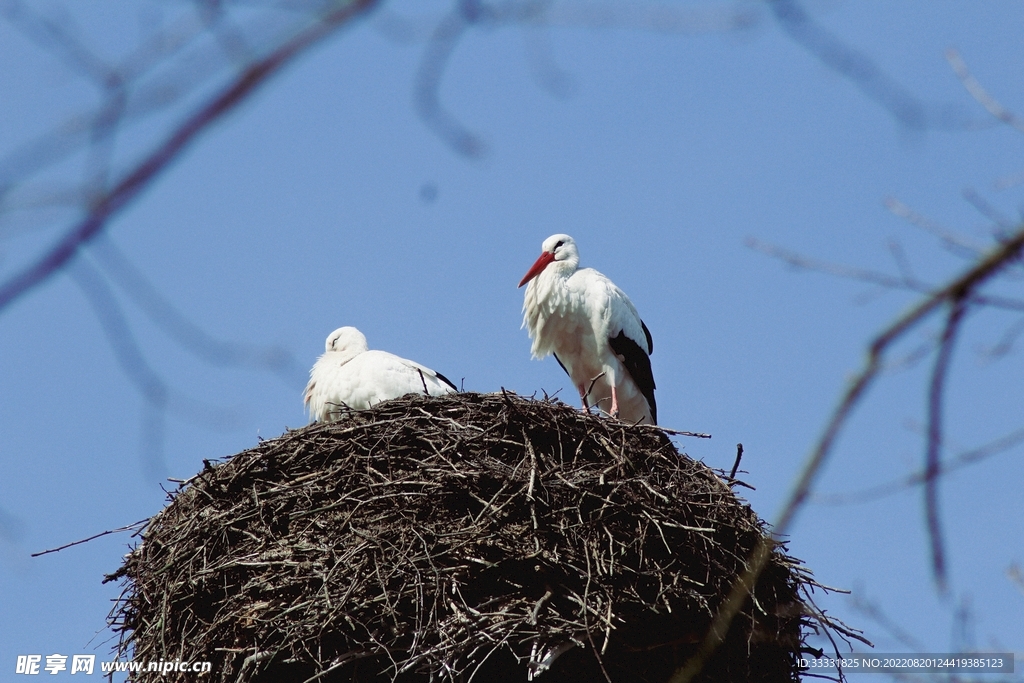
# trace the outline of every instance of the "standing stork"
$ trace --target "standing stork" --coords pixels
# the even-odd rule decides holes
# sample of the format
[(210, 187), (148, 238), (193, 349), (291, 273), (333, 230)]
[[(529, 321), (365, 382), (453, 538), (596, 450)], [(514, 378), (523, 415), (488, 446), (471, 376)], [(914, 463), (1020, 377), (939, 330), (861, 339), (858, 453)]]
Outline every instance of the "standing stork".
[(326, 341), (326, 351), (317, 360), (310, 372), (310, 378), (304, 393), (304, 402), (309, 409), (311, 420), (330, 422), (340, 419), (347, 410), (363, 410), (383, 401), (414, 393), (420, 393), (436, 396), (457, 391), (456, 387), (443, 375), (422, 365), (384, 351), (369, 350), (365, 336), (355, 327), (343, 327), (332, 332)]
[(656, 424), (657, 412), (654, 391), (656, 387), (649, 358), (653, 345), (651, 334), (626, 294), (602, 273), (590, 268), (579, 269), (579, 256), (575, 241), (568, 235), (556, 233), (542, 243), (542, 253), (520, 282), (519, 287), (529, 283), (525, 292), (523, 327), (527, 328), (532, 341), (532, 356), (539, 359), (552, 354), (568, 375), (579, 393), (584, 409), (610, 400), (608, 414), (630, 422)]

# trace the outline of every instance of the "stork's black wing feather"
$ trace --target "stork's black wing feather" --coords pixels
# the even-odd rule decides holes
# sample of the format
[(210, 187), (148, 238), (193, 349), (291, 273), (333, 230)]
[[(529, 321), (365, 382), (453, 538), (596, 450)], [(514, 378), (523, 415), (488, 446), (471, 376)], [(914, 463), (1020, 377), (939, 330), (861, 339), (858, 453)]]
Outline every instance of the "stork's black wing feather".
[(556, 360), (560, 366), (566, 373), (566, 374), (571, 376), (569, 372), (565, 366), (562, 362), (558, 357), (557, 354), (553, 354)]
[(445, 376), (439, 372), (435, 371), (434, 372), (437, 378), (450, 387), (455, 391), (458, 392), (458, 388)]
[[(656, 387), (648, 353), (635, 341), (626, 336), (621, 330), (617, 336), (609, 339), (609, 343), (613, 351), (622, 358), (626, 369), (648, 402), (653, 423), (657, 425), (657, 411), (654, 391)], [(651, 338), (646, 326), (643, 327), (648, 339), (648, 347), (652, 348)]]
[(652, 336), (650, 332), (645, 323), (641, 319), (641, 325), (644, 333), (646, 337), (647, 345), (648, 349), (647, 350), (648, 355), (653, 354), (653, 341)]

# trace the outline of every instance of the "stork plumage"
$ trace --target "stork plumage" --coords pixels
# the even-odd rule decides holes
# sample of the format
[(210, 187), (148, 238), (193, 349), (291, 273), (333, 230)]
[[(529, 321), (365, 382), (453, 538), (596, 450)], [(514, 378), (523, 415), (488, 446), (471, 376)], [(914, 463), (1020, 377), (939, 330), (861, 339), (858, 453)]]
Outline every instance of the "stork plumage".
[(532, 356), (539, 359), (552, 354), (569, 376), (578, 392), (585, 411), (594, 405), (626, 421), (655, 424), (657, 417), (654, 380), (649, 357), (653, 350), (653, 342), (649, 331), (626, 294), (604, 275), (591, 268), (579, 269), (579, 256), (575, 241), (568, 235), (556, 233), (543, 242), (541, 255), (519, 283), (520, 287), (528, 283), (524, 299), (524, 324), (532, 340)]
[(319, 357), (310, 372), (310, 378), (304, 393), (304, 401), (309, 410), (311, 420), (326, 422), (336, 421), (344, 415), (347, 409), (362, 410), (383, 401), (414, 393), (436, 396), (457, 391), (456, 387), (443, 375), (422, 365), (384, 351), (369, 350), (365, 336), (355, 327), (341, 327), (327, 337), (325, 353)]

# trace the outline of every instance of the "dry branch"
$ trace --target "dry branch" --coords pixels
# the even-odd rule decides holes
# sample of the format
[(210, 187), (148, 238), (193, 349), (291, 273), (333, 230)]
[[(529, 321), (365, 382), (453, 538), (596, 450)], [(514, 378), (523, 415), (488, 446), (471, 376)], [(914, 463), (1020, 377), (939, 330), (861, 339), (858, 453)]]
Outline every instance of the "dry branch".
[(0, 283), (0, 312), (26, 293), (47, 280), (66, 266), (82, 247), (102, 233), (109, 221), (138, 197), (201, 134), (243, 102), (270, 78), (308, 49), (326, 38), (339, 28), (372, 7), (376, 0), (355, 0), (326, 13), (317, 21), (278, 47), (265, 57), (249, 65), (229, 84), (184, 121), (108, 191), (95, 198), (83, 219), (67, 229), (54, 244), (33, 262)]

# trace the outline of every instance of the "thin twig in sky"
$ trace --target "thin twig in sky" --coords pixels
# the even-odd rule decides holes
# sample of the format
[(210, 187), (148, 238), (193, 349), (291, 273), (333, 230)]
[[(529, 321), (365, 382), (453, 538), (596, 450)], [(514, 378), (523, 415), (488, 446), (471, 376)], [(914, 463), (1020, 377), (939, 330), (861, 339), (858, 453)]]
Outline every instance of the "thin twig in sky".
[(140, 163), (109, 191), (97, 199), (83, 219), (63, 234), (59, 240), (38, 259), (0, 284), (0, 313), (27, 292), (41, 284), (65, 267), (83, 245), (93, 239), (104, 230), (110, 219), (131, 203), (203, 132), (249, 97), (255, 90), (311, 46), (331, 35), (334, 31), (374, 5), (377, 0), (354, 0), (350, 4), (329, 13), (285, 43), (266, 57), (254, 63), (177, 128)]
[(807, 502), (815, 482), (853, 411), (863, 398), (883, 368), (884, 356), (894, 344), (946, 303), (965, 301), (991, 277), (1019, 256), (1024, 246), (1024, 226), (1018, 226), (1017, 231), (1005, 242), (987, 254), (961, 275), (922, 299), (876, 336), (869, 346), (864, 367), (851, 380), (826, 424), (825, 429), (808, 456), (800, 473), (773, 526), (771, 538), (763, 538), (750, 555), (746, 570), (736, 579), (728, 596), (719, 606), (708, 632), (697, 651), (670, 679), (670, 683), (689, 683), (701, 670), (721, 642), (763, 570), (776, 543), (786, 535), (799, 512)]

